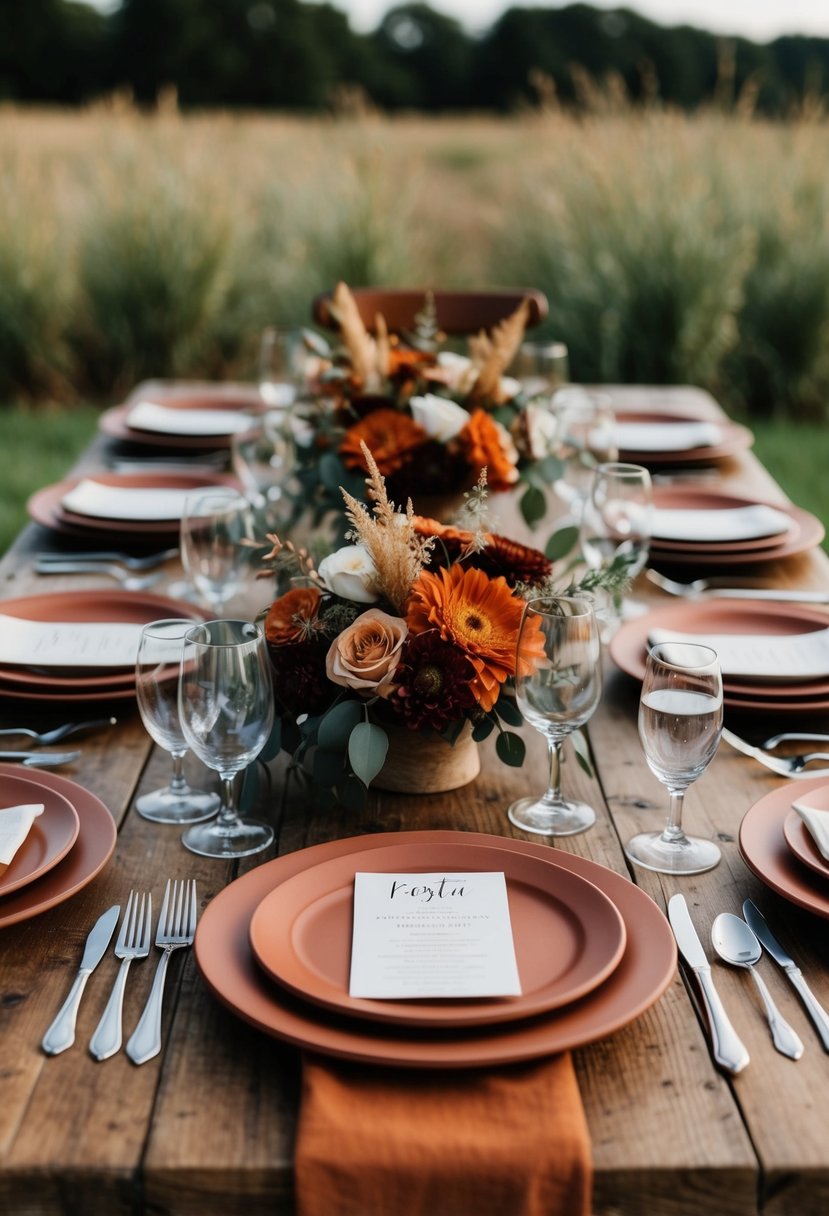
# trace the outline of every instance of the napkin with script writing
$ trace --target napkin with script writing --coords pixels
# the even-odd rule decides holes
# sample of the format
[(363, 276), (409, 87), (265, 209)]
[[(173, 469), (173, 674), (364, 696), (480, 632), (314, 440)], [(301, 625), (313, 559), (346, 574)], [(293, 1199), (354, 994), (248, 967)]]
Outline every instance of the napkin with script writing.
[(144, 430), (162, 434), (187, 435), (198, 437), (221, 436), (242, 433), (257, 425), (252, 415), (236, 410), (208, 409), (188, 409), (168, 407), (147, 400), (138, 402), (129, 410), (126, 420), (129, 428)]
[(662, 628), (652, 628), (648, 636), (649, 644), (654, 645), (673, 642), (702, 644), (711, 647), (717, 652), (723, 676), (789, 682), (816, 679), (829, 675), (829, 629), (819, 629), (800, 634), (772, 635), (726, 633), (684, 633)]
[[(823, 809), (809, 805), (809, 795), (805, 795), (792, 803), (792, 807), (799, 816), (813, 839), (823, 857), (829, 862), (829, 810)], [(822, 786), (820, 790), (815, 791), (816, 795), (823, 794), (822, 800), (825, 804), (826, 789)]]
[(295, 1159), (297, 1216), (516, 1216), (590, 1216), (592, 1175), (589, 1136), (570, 1052), (527, 1064), (457, 1072), (374, 1068), (307, 1055), (303, 1061), (303, 1083)]
[(0, 876), (4, 873), (29, 834), (35, 818), (43, 813), (44, 804), (24, 804), (0, 809)]
[(181, 518), (187, 496), (191, 494), (210, 492), (215, 486), (193, 486), (188, 488), (117, 486), (102, 483), (86, 477), (62, 497), (61, 504), (65, 509), (78, 514), (99, 518), (130, 521), (151, 522), (172, 521)]

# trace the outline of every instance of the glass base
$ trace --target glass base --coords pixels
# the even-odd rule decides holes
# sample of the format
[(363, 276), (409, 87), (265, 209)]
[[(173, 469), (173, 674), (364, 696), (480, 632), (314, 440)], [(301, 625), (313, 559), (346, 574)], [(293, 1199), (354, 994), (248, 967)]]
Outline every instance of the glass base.
[(136, 800), (135, 806), (139, 814), (146, 819), (157, 823), (178, 825), (201, 822), (213, 818), (220, 808), (221, 800), (218, 794), (194, 789), (187, 787), (181, 791), (175, 791), (169, 786), (162, 789), (143, 795)]
[(219, 821), (190, 828), (182, 834), (182, 842), (188, 850), (201, 856), (221, 858), (239, 858), (257, 853), (268, 847), (274, 840), (274, 830), (268, 825), (257, 820), (239, 819), (235, 823), (223, 824)]
[(525, 797), (511, 804), (507, 812), (509, 821), (524, 831), (547, 836), (567, 836), (585, 831), (595, 823), (596, 814), (592, 807), (580, 801), (561, 800), (555, 803), (547, 801), (543, 798)]
[(704, 872), (715, 867), (721, 859), (721, 850), (712, 841), (701, 838), (682, 835), (675, 840), (665, 840), (661, 831), (637, 834), (625, 846), (626, 856), (635, 864), (655, 872), (677, 875), (691, 875)]

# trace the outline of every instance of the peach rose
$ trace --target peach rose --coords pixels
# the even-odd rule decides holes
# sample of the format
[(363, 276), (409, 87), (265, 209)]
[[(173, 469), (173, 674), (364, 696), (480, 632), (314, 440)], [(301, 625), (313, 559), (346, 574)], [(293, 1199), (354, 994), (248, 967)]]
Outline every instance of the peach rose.
[(392, 680), (400, 659), (401, 650), (409, 629), (405, 621), (376, 609), (370, 609), (361, 615), (334, 640), (326, 656), (326, 672), (329, 679), (333, 682), (358, 691), (388, 696), (393, 689)]

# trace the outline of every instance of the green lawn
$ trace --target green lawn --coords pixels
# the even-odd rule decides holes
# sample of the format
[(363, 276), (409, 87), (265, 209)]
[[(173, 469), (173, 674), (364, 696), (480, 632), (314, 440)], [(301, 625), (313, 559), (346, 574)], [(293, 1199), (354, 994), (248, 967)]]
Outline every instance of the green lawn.
[[(829, 529), (829, 424), (790, 424), (782, 422), (751, 422), (750, 424), (755, 434), (754, 452), (794, 503), (818, 516)], [(829, 551), (829, 541), (825, 540), (823, 547)]]

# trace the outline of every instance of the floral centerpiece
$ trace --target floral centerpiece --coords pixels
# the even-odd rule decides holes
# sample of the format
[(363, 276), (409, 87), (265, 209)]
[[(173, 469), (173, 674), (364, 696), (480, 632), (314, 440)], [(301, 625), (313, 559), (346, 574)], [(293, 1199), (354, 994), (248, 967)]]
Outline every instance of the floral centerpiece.
[(367, 331), (348, 286), (339, 282), (333, 295), (332, 310), (339, 322), (341, 347), (322, 358), (306, 399), (298, 408), (298, 456), (302, 506), (312, 501), (319, 519), (332, 510), (341, 512), (340, 487), (345, 485), (355, 497), (361, 497), (368, 468), (363, 453), (364, 444), (371, 451), (391, 497), (400, 502), (412, 496), (416, 505), (426, 497), (457, 495), (475, 485), (485, 467), (490, 492), (520, 488), (520, 506), (527, 522), (536, 523), (545, 512), (545, 486), (561, 474), (562, 463), (552, 453), (552, 420), (545, 410), (523, 398), (519, 382), (504, 375), (522, 342), (529, 313), (527, 300), (490, 332), (470, 336), (468, 356), (441, 349), (439, 319), (427, 299), (407, 340), (388, 334), (382, 315), (377, 315), (375, 336)]
[(521, 765), (525, 750), (522, 738), (509, 728), (522, 722), (511, 683), (517, 673), (530, 671), (543, 654), (542, 635), (526, 629), (517, 648), (525, 597), (552, 591), (552, 561), (539, 551), (484, 530), (485, 476), (471, 496), (471, 529), (454, 528), (415, 514), (410, 500), (405, 511), (394, 508), (375, 458), (364, 444), (369, 506), (344, 490), (349, 543), (328, 555), (316, 567), (310, 555), (273, 535), (267, 566), (294, 564), (300, 580), (272, 603), (263, 620), (273, 669), (281, 745), (310, 776), (322, 798), (361, 807), (370, 783), (383, 779), (391, 735), (405, 732), (441, 742), (446, 751), (462, 737), (477, 743), (497, 730), (496, 751), (505, 764)]

